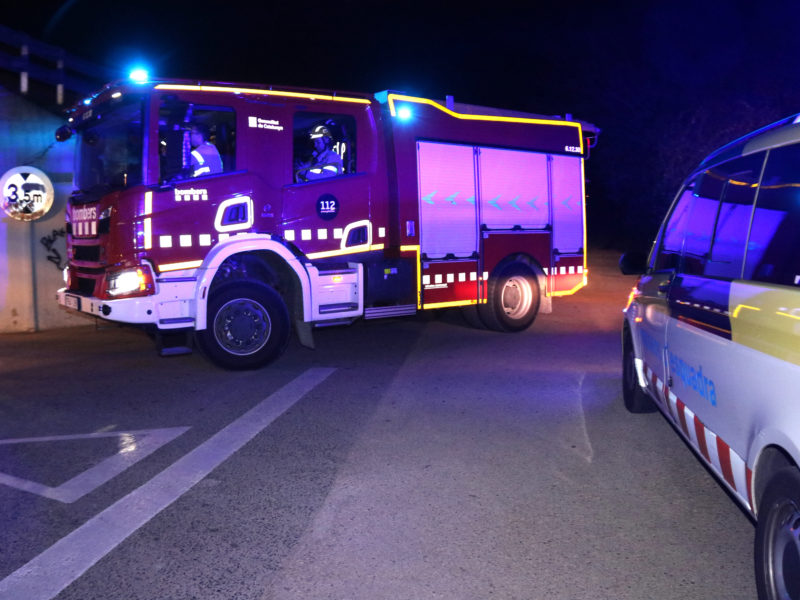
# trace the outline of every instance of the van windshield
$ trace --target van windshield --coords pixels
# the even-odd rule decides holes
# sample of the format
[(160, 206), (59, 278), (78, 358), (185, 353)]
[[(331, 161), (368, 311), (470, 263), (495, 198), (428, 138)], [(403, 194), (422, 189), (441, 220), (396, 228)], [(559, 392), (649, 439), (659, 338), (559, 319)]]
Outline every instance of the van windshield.
[(81, 115), (81, 122), (75, 128), (77, 135), (75, 170), (75, 184), (83, 192), (101, 192), (112, 189), (128, 188), (142, 183), (143, 147), (143, 109), (144, 99), (142, 95), (134, 94), (120, 97), (94, 107)]

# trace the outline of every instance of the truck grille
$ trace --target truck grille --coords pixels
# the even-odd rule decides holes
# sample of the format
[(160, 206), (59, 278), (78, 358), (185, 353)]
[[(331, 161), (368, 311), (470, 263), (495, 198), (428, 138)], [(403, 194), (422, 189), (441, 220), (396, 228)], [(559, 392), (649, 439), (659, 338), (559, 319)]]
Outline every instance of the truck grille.
[(76, 245), (72, 247), (74, 252), (73, 257), (75, 261), (98, 262), (100, 261), (100, 246), (84, 246)]

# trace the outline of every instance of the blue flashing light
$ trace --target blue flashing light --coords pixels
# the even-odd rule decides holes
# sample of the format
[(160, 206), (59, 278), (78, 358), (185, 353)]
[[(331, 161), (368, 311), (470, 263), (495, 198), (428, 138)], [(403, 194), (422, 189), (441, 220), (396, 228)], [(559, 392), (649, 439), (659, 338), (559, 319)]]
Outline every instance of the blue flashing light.
[(87, 98), (82, 101), (84, 105), (88, 106), (89, 105), (91, 104), (92, 100), (92, 98)]
[(146, 83), (149, 79), (149, 74), (146, 69), (137, 67), (131, 70), (129, 74), (129, 79), (136, 83)]
[(412, 116), (412, 110), (407, 106), (401, 106), (397, 111), (397, 115), (400, 120), (405, 121), (409, 120)]

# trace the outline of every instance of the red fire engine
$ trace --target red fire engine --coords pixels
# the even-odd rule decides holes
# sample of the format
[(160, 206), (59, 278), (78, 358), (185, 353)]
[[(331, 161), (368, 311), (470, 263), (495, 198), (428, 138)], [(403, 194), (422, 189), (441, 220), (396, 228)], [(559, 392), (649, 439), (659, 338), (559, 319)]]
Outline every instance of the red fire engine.
[[(527, 329), (538, 313), (551, 311), (551, 297), (573, 293), (586, 284), (584, 160), (599, 130), (577, 121), (432, 100), (390, 92), (369, 95), (269, 87), (173, 81), (110, 84), (70, 113), (69, 122), (56, 133), (60, 141), (77, 134), (75, 185), (66, 213), (69, 262), (58, 300), (63, 306), (105, 319), (151, 327), (163, 341), (185, 334), (214, 362), (226, 368), (254, 368), (270, 362), (284, 350), (293, 326), (303, 344), (312, 345), (312, 327), (352, 322), (356, 318), (394, 317), (442, 307), (464, 307), (476, 323), (501, 332)], [(188, 344), (163, 342), (162, 353), (174, 352)]]

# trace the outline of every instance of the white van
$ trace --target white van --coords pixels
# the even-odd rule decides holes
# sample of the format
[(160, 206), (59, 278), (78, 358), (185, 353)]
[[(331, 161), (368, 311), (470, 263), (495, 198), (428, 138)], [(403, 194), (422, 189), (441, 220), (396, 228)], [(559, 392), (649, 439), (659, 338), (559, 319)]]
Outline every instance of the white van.
[(755, 562), (759, 599), (800, 599), (800, 342), (800, 114), (754, 132), (710, 154), (685, 181), (661, 227), (649, 257), (625, 254), (619, 264), (624, 274), (642, 274), (626, 308), (622, 332), (624, 405), (632, 412), (646, 412), (657, 406), (756, 521)]

